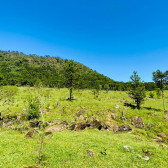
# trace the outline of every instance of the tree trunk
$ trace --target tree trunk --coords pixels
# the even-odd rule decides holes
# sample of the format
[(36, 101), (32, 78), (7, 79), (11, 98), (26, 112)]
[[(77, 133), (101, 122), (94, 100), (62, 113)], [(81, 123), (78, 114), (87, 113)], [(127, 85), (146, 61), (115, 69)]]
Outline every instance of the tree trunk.
[(162, 94), (163, 104), (164, 112), (166, 110), (165, 107), (164, 96), (164, 92), (162, 88)]
[(72, 88), (70, 88), (70, 102), (72, 99)]

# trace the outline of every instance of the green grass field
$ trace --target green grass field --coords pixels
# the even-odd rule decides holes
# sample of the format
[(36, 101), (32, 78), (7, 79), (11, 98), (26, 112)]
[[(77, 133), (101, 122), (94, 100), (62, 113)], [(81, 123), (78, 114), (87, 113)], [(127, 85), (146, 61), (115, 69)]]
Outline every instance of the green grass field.
[[(59, 89), (19, 87), (13, 104), (0, 107), (2, 111), (9, 107), (6, 111), (2, 113), (2, 117), (18, 115), (22, 115), (22, 109), (28, 107), (28, 99), (31, 97), (38, 96), (42, 103), (42, 108), (45, 121), (59, 122), (65, 119), (70, 124), (74, 122), (75, 115), (79, 110), (84, 109), (85, 111), (84, 115), (89, 119), (93, 117), (104, 122), (108, 122), (112, 125), (119, 125), (127, 124), (131, 126), (133, 130), (130, 132), (122, 132), (117, 134), (112, 131), (93, 129), (87, 129), (79, 131), (64, 130), (60, 132), (53, 132), (53, 136), (44, 136), (44, 146), (42, 152), (41, 163), (39, 164), (38, 157), (41, 143), (40, 136), (42, 133), (36, 135), (32, 138), (27, 138), (26, 135), (27, 131), (17, 131), (16, 128), (20, 128), (24, 129), (28, 125), (29, 121), (26, 121), (20, 124), (16, 120), (14, 125), (3, 127), (0, 128), (0, 167), (7, 168), (19, 168), (31, 166), (45, 167), (49, 168), (70, 167), (74, 168), (79, 167), (100, 167), (119, 168), (132, 167), (136, 168), (145, 167), (168, 168), (168, 148), (166, 147), (167, 139), (163, 139), (163, 143), (154, 142), (152, 139), (157, 137), (158, 133), (163, 133), (168, 136), (168, 122), (164, 118), (166, 116), (163, 111), (162, 99), (157, 99), (156, 96), (152, 99), (146, 98), (140, 110), (134, 109), (130, 106), (126, 106), (124, 103), (127, 99), (133, 106), (135, 102), (128, 97), (127, 92), (117, 91), (109, 91), (107, 94), (105, 91), (101, 91), (98, 97), (95, 100), (92, 91), (88, 90), (75, 90), (73, 94), (76, 98), (71, 102), (65, 100), (69, 93), (68, 89)], [(145, 124), (144, 129), (137, 128), (131, 125), (131, 119), (137, 116), (141, 116)], [(168, 92), (165, 90), (165, 97), (166, 107), (168, 110)], [(93, 150), (94, 155), (90, 156), (86, 150)], [(110, 117), (113, 112), (116, 116), (115, 120)], [(128, 152), (123, 146), (129, 146), (131, 147)], [(120, 118), (123, 113), (126, 119), (125, 121)], [(150, 151), (151, 156), (146, 154), (143, 151)], [(60, 102), (61, 106), (57, 108), (57, 102)], [(150, 157), (148, 161), (142, 159), (146, 157)], [(119, 109), (115, 109), (116, 104), (119, 105)], [(78, 122), (83, 121), (79, 117)]]

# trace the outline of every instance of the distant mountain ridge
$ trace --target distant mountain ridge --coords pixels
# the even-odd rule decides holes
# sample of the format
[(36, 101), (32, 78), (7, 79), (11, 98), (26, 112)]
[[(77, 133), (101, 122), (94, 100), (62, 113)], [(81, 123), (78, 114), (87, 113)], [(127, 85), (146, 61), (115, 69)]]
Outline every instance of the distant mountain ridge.
[[(50, 87), (54, 87), (61, 88), (65, 87), (64, 78), (65, 80), (64, 69), (65, 65), (68, 60), (66, 59), (62, 59), (59, 57), (52, 57), (48, 55), (44, 56), (40, 56), (33, 54), (27, 55), (21, 52), (15, 51), (4, 51), (0, 50), (0, 85), (13, 85), (22, 86), (27, 85), (34, 86), (40, 84), (38, 83), (42, 83), (43, 86)], [(78, 80), (78, 84), (77, 88), (79, 89), (83, 89), (87, 88), (90, 89), (94, 89), (97, 84), (101, 85), (103, 90), (104, 88), (105, 90), (105, 85), (107, 86), (108, 85), (110, 90), (128, 90), (128, 83), (121, 82), (117, 82), (99, 73), (80, 63), (77, 63), (77, 67), (79, 68), (80, 74), (81, 74), (79, 79)], [(151, 88), (147, 90), (153, 90), (155, 86), (153, 82), (149, 85), (150, 87)]]

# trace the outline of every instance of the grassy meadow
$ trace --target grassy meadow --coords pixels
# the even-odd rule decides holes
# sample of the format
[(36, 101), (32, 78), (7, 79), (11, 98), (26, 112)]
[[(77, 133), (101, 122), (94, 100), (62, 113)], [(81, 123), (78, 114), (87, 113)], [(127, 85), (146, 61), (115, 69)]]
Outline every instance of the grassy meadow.
[[(53, 132), (53, 136), (45, 136), (43, 146), (40, 163), (39, 162), (39, 151), (41, 147), (41, 138), (44, 132), (40, 131), (32, 139), (25, 136), (28, 131), (24, 128), (28, 127), (29, 121), (17, 122), (19, 121), (12, 119), (15, 124), (0, 127), (0, 167), (5, 168), (26, 168), (30, 167), (63, 168), (61, 167), (74, 168), (78, 167), (85, 168), (91, 167), (95, 168), (99, 167), (103, 168), (125, 168), (129, 167), (138, 168), (144, 167), (157, 168), (168, 168), (168, 150), (167, 146), (168, 132), (168, 122), (164, 119), (166, 116), (163, 111), (163, 106), (162, 99), (157, 98), (155, 94), (154, 98), (149, 98), (149, 92), (147, 92), (147, 96), (140, 110), (134, 109), (134, 100), (129, 99), (127, 92), (121, 91), (100, 91), (99, 96), (95, 99), (91, 90), (74, 90), (73, 93), (75, 99), (71, 102), (66, 100), (69, 95), (69, 89), (56, 89), (29, 87), (17, 87), (18, 91), (11, 102), (0, 107), (2, 112), (2, 117), (6, 118), (10, 116), (18, 116), (23, 114), (23, 109), (28, 107), (28, 100), (32, 98), (37, 98), (40, 100), (45, 121), (59, 122), (65, 119), (70, 126), (75, 121), (76, 113), (80, 110), (85, 110), (83, 116), (88, 119), (95, 118), (103, 122), (107, 122), (113, 125), (111, 126), (129, 124), (133, 130), (129, 132), (116, 133), (113, 131), (93, 129), (87, 129), (79, 131), (64, 130), (59, 132)], [(140, 115), (145, 125), (144, 129), (137, 128), (132, 125), (130, 120)], [(159, 143), (152, 140), (157, 137), (159, 133), (164, 133), (167, 137), (163, 141)], [(166, 109), (168, 109), (168, 91), (165, 91), (165, 99)], [(90, 150), (95, 154), (92, 157), (87, 151)], [(83, 120), (80, 116), (76, 122), (82, 122)], [(116, 119), (112, 119), (111, 114), (113, 113), (116, 117)], [(130, 102), (130, 105), (125, 105), (125, 101)], [(125, 116), (125, 120), (121, 119), (122, 114)], [(150, 153), (148, 156), (144, 151), (149, 151)], [(119, 105), (119, 108), (115, 109), (115, 105)], [(62, 105), (57, 106), (58, 101)], [(123, 146), (129, 146), (128, 150)], [(149, 160), (144, 160), (147, 156)], [(18, 131), (19, 128), (24, 131)], [(42, 120), (41, 116), (38, 120)], [(1, 105), (4, 100), (1, 100)]]

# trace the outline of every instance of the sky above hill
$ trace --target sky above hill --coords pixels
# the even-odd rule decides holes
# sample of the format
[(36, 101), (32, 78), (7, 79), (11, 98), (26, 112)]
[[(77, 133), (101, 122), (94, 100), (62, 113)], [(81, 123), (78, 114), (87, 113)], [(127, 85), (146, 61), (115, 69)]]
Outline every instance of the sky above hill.
[(103, 0), (46, 0), (19, 0), (15, 1), (11, 0), (5, 0), (0, 3), (1, 7), (0, 12), (0, 50), (13, 50), (22, 52), (26, 54), (36, 54), (42, 56), (47, 55), (54, 56), (58, 56), (64, 59), (72, 59), (83, 64), (96, 71), (109, 77), (114, 80), (128, 82), (133, 71), (137, 71), (140, 77), (146, 82), (152, 81), (152, 72), (158, 69), (163, 71), (168, 70), (168, 0), (143, 0), (139, 1), (131, 0)]

